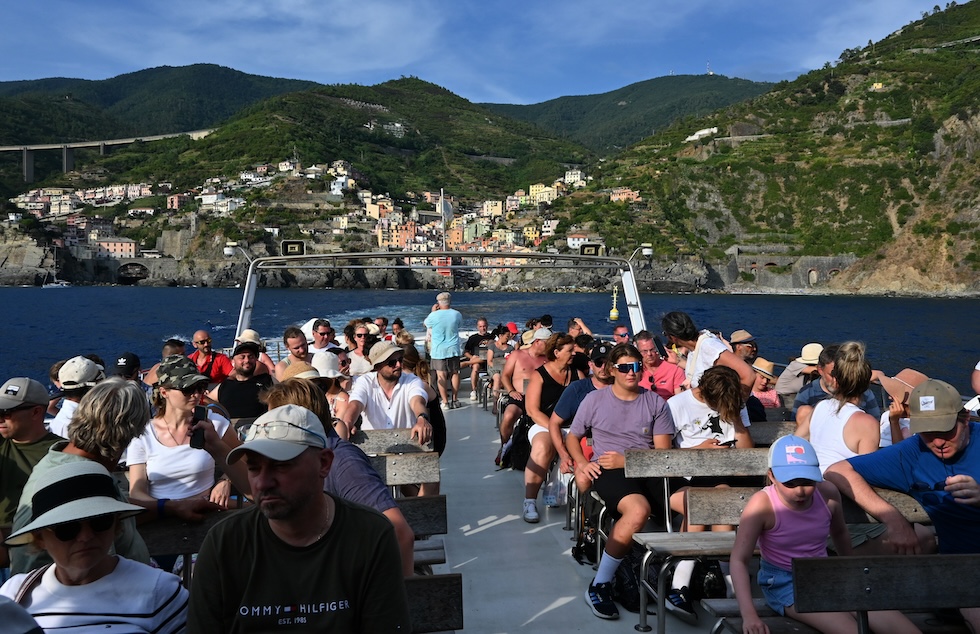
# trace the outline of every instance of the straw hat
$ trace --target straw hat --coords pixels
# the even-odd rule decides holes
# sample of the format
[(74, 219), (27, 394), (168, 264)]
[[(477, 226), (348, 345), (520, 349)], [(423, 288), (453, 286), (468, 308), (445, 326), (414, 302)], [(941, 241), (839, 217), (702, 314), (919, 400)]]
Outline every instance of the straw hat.
[(283, 381), (293, 378), (313, 379), (318, 378), (320, 375), (316, 369), (310, 364), (304, 361), (298, 361), (290, 364), (283, 373)]
[(753, 369), (763, 375), (771, 379), (775, 379), (774, 369), (775, 369), (774, 363), (758, 356), (752, 365)]
[(245, 329), (235, 340), (240, 343), (252, 343), (258, 346), (260, 351), (265, 352), (266, 348), (262, 341), (258, 332), (252, 329)]
[(823, 349), (822, 343), (808, 343), (801, 349), (801, 356), (796, 359), (797, 362), (807, 365), (817, 365), (819, 360), (819, 356)]
[(112, 514), (120, 518), (131, 517), (143, 511), (141, 507), (123, 502), (119, 498), (119, 493), (114, 480), (107, 470), (96, 462), (85, 459), (62, 464), (42, 474), (37, 481), (37, 488), (32, 498), (32, 521), (11, 535), (4, 543), (13, 546), (28, 544), (33, 540), (32, 531), (64, 523)]

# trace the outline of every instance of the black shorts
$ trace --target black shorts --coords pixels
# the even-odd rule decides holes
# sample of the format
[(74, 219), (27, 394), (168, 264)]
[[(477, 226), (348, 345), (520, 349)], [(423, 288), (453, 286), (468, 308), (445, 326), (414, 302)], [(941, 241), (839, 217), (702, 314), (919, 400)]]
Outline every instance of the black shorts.
[(526, 415), (525, 404), (524, 399), (515, 399), (509, 396), (509, 394), (504, 397), (502, 401), (503, 409), (506, 409), (509, 405), (513, 405), (517, 406), (520, 410), (522, 415)]
[[(607, 510), (617, 520), (621, 515), (618, 510), (618, 506), (622, 499), (631, 494), (639, 494), (645, 496), (651, 507), (651, 515), (658, 524), (665, 524), (664, 511), (665, 507), (663, 478), (626, 478), (624, 469), (604, 469), (593, 483), (592, 488), (605, 502)], [(680, 486), (673, 477), (668, 484), (669, 493), (676, 491)]]

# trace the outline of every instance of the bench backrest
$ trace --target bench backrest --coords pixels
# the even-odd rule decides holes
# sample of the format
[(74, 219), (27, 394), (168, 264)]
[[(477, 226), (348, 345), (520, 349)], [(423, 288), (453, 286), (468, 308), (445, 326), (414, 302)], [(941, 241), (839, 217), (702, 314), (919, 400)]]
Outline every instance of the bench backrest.
[(436, 482), (440, 482), (439, 455), (434, 452), (422, 452), (418, 453), (369, 455), (368, 457), (373, 467), (388, 486), (399, 486), (403, 485)]
[(350, 442), (358, 446), (365, 454), (406, 453), (412, 453), (432, 451), (431, 443), (423, 446), (418, 443), (417, 439), (412, 438), (410, 429), (365, 430), (359, 429), (357, 433), (350, 438)]
[[(741, 514), (749, 500), (759, 489), (750, 487), (712, 488), (691, 487), (687, 493), (687, 509), (686, 516), (691, 524), (711, 524), (738, 525)], [(915, 499), (903, 493), (882, 489), (876, 489), (877, 493), (899, 511), (910, 522), (930, 524), (931, 520)], [(845, 521), (849, 523), (876, 523), (878, 520), (868, 514), (849, 498), (842, 496)]]
[(794, 434), (796, 429), (796, 423), (792, 421), (767, 421), (752, 423), (748, 428), (749, 433), (754, 442), (758, 446), (769, 446), (777, 439), (783, 436)]
[(843, 556), (824, 558), (802, 558), (793, 560), (793, 573), (796, 603), (794, 608), (800, 612), (807, 612), (932, 609), (980, 606), (980, 554), (965, 555), (933, 555), (911, 556), (895, 555), (873, 556)]
[(625, 454), (625, 477), (655, 478), (692, 476), (750, 476), (765, 475), (768, 470), (768, 449), (763, 448), (741, 449), (734, 448), (718, 449), (703, 449), (694, 448), (681, 450), (675, 449), (664, 450), (654, 449), (627, 450)]
[(416, 576), (405, 579), (406, 590), (413, 633), (444, 632), (464, 629), (463, 616), (463, 592), (461, 574), (449, 574)]

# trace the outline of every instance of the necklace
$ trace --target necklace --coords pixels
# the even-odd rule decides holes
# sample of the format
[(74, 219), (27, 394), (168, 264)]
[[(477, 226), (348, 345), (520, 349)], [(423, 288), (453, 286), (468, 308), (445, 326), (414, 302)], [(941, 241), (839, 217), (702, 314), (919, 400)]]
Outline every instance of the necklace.
[(316, 537), (307, 545), (311, 545), (317, 543), (325, 534), (331, 525), (332, 521), (332, 506), (328, 502), (328, 506), (326, 510), (326, 517), (322, 527)]
[[(180, 446), (184, 443), (177, 441), (174, 432), (180, 426), (179, 423), (175, 426), (174, 431), (171, 431), (168, 423), (164, 420), (162, 420), (163, 425), (176, 446)], [(185, 433), (184, 441), (187, 437)]]

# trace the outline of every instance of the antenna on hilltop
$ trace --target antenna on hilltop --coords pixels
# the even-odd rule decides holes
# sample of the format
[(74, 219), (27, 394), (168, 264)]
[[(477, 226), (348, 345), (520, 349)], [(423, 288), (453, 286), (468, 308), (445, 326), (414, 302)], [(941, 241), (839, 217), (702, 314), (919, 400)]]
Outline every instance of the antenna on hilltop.
[(707, 64), (707, 75), (710, 75), (708, 76), (714, 75), (714, 73), (711, 69), (710, 65), (710, 61), (708, 61)]

